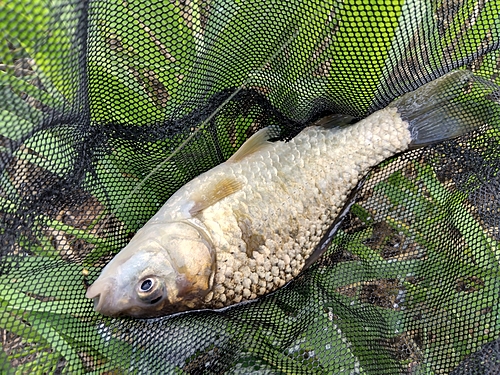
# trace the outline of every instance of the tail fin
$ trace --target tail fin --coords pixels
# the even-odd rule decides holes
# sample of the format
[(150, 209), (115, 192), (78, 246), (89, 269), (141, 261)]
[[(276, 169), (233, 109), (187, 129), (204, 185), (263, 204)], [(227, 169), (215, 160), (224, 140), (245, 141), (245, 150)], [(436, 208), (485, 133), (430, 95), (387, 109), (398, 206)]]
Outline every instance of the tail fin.
[(442, 77), (428, 83), (414, 91), (406, 94), (392, 102), (389, 106), (396, 107), (403, 120), (408, 121), (412, 139), (410, 146), (414, 148), (459, 136), (488, 123), (495, 113), (500, 114), (499, 98), (500, 94), (500, 87), (483, 78), (474, 76), (472, 72), (465, 70), (459, 70), (447, 74)]

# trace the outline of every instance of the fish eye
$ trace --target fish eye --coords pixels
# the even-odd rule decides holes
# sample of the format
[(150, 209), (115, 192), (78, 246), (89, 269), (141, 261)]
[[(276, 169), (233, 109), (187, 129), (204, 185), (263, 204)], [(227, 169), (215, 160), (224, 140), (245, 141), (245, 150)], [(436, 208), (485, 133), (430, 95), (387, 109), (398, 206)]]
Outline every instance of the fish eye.
[(154, 284), (154, 280), (148, 278), (141, 282), (140, 288), (141, 292), (148, 292), (153, 288)]
[(137, 294), (140, 299), (144, 302), (150, 304), (155, 304), (163, 298), (164, 294), (164, 289), (163, 284), (160, 280), (155, 277), (147, 277), (139, 281), (137, 285)]

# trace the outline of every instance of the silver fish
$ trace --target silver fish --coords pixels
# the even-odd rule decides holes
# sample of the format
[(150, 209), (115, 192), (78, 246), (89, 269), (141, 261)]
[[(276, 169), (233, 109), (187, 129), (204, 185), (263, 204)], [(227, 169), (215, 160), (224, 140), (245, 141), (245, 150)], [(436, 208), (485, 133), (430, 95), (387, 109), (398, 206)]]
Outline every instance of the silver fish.
[(269, 132), (266, 128), (253, 135), (230, 159), (189, 182), (175, 193), (164, 205), (136, 234), (127, 246), (109, 262), (95, 282), (88, 288), (86, 296), (94, 301), (95, 310), (109, 316), (153, 317), (191, 309), (221, 307), (256, 298), (279, 288), (301, 272), (308, 258), (317, 256), (314, 252), (318, 244), (340, 212), (352, 190), (371, 168), (387, 158), (406, 150), (460, 135), (485, 123), (486, 119), (477, 117), (476, 107), (470, 101), (490, 101), (476, 94), (467, 96), (472, 84), (487, 85), (471, 73), (463, 70), (450, 73), (394, 101), (387, 107), (352, 125), (339, 127), (309, 126), (289, 142), (268, 142)]

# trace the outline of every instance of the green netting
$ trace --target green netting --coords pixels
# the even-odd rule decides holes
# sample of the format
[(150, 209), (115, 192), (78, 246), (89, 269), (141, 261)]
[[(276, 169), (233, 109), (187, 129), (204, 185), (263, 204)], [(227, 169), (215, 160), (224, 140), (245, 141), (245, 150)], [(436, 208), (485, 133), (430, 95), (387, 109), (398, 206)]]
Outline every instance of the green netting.
[[(268, 126), (278, 129), (280, 139), (290, 139), (314, 121), (328, 114), (344, 114), (360, 119), (388, 105), (393, 99), (455, 69), (467, 69), (486, 80), (500, 85), (500, 0), (427, 0), (263, 1), (13, 0), (0, 2), (0, 343), (0, 372), (5, 373), (135, 373), (222, 374), (249, 373), (278, 374), (486, 374), (499, 372), (500, 194), (500, 112), (494, 112), (488, 125), (456, 139), (393, 156), (372, 169), (322, 257), (282, 289), (258, 300), (218, 310), (193, 311), (155, 319), (109, 318), (96, 313), (85, 295), (86, 287), (172, 194), (192, 178), (228, 159), (255, 131)], [(499, 103), (499, 91), (491, 92), (490, 101)]]

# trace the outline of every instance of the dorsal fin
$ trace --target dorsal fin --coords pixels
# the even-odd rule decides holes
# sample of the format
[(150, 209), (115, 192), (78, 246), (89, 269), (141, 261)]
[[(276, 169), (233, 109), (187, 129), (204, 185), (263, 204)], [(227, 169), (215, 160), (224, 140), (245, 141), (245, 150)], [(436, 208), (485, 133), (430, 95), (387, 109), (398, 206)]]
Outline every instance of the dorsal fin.
[(320, 126), (325, 128), (342, 127), (350, 124), (354, 118), (353, 116), (341, 114), (332, 114), (334, 115), (329, 115), (321, 118), (312, 124), (312, 126)]
[(240, 161), (249, 155), (262, 149), (270, 144), (268, 141), (271, 137), (271, 132), (269, 126), (258, 131), (249, 138), (228, 160), (228, 162), (236, 162)]
[(243, 186), (242, 182), (233, 177), (223, 177), (222, 179), (200, 190), (193, 194), (192, 199), (194, 203), (193, 207), (188, 212), (193, 216), (197, 215), (200, 212), (226, 197), (240, 190)]

